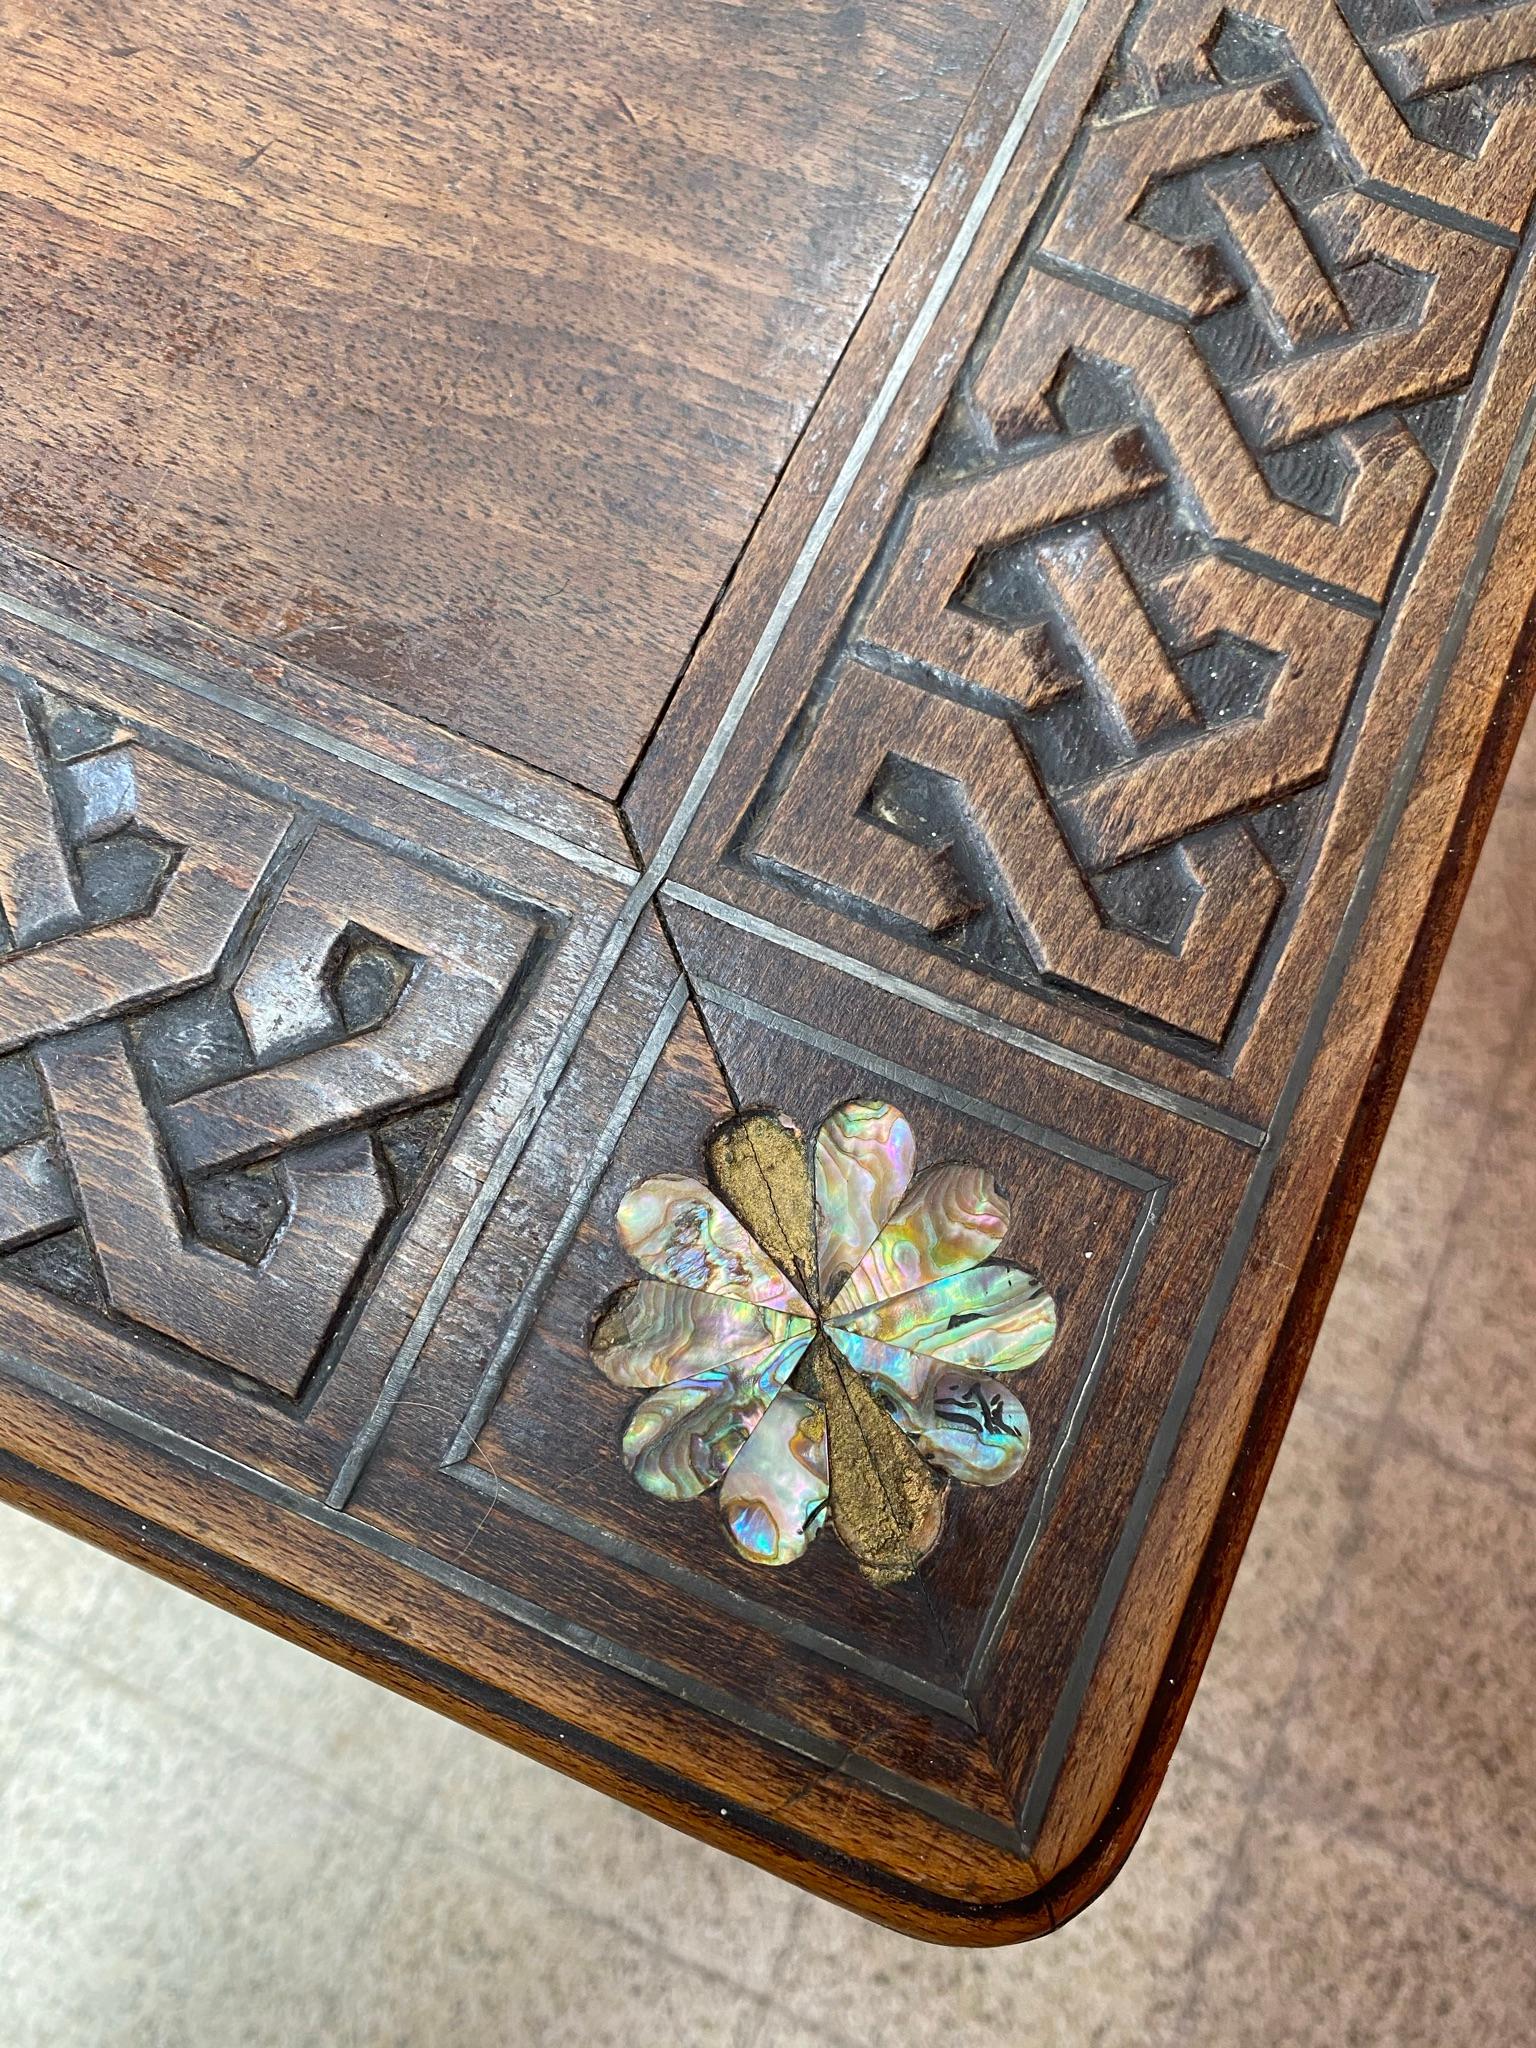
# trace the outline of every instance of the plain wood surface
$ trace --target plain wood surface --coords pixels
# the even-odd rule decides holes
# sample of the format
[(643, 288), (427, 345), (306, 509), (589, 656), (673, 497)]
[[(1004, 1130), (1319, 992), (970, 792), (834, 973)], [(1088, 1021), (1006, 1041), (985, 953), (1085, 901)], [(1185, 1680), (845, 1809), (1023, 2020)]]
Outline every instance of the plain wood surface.
[[(17, 216), (70, 211), (91, 259), (219, 207), (208, 164), (145, 217), (144, 133), (230, 106), (250, 64), (258, 110), (315, 79), (360, 121), (345, 162), (321, 149), (313, 113), (248, 163), (243, 268), (211, 233), (184, 295), (211, 320), (194, 348), (98, 293), (12, 425), (81, 437), (68, 542), (15, 518), (0, 569), (0, 1048), (0, 1485), (30, 1506), (890, 1924), (950, 1941), (1009, 1941), (1057, 1925), (1114, 1875), (1146, 1813), (1196, 1681), (1528, 698), (1535, 311), (1520, 227), (1535, 179), (1517, 9), (1420, 29), (1272, 0), (1258, 29), (1197, 0), (1088, 0), (1034, 75), (1054, 20), (1022, 16), (983, 75), (979, 17), (732, 16), (778, 83), (719, 116), (735, 75), (702, 31), (685, 62), (660, 60), (674, 17), (602, 17), (632, 114), (613, 149), (657, 152), (647, 188), (593, 186), (608, 104), (559, 69), (580, 41), (568, 15), (524, 52), (481, 17), (391, 13), (388, 39), (287, 11), (238, 30), (177, 14), (161, 44), (91, 43), (71, 17), (19, 18), (17, 50), (54, 77), (3, 118), (27, 137)], [(590, 1360), (592, 1318), (628, 1274), (614, 1215), (642, 1175), (696, 1171), (719, 1118), (765, 1100), (808, 1128), (852, 1096), (899, 1101), (925, 1160), (985, 1165), (1014, 1196), (1006, 1253), (1040, 1274), (1060, 1304), (1059, 1341), (1020, 1385), (1036, 1448), (1017, 1482), (949, 1492), (945, 1539), (910, 1583), (877, 1590), (828, 1534), (793, 1568), (749, 1571), (725, 1547), (713, 1498), (661, 1506), (635, 1488), (618, 1453), (629, 1403)], [(430, 293), (485, 290), (516, 163), (524, 260), (589, 342), (664, 259), (618, 234), (658, 211), (677, 264), (718, 230), (711, 280), (603, 406), (556, 347), (531, 412), (499, 305), (474, 345)], [(735, 516), (660, 452), (698, 409), (704, 353), (742, 401), (793, 360), (800, 411), (765, 467), (735, 470)], [(474, 616), (474, 523), (437, 514), (449, 471), (508, 520), (586, 521), (582, 573)], [(27, 124), (110, 65), (160, 64), (163, 92), (97, 106), (107, 177)], [(585, 447), (580, 473), (521, 462), (510, 490), (465, 458), (455, 408), (473, 381), (513, 447)], [(272, 625), (294, 547), (389, 630)], [(271, 280), (270, 365), (212, 412), (252, 330), (215, 320), (233, 274)], [(199, 472), (205, 549), (123, 553), (187, 472)], [(378, 275), (406, 244), (428, 272), (419, 322), (368, 343)], [(806, 264), (850, 343), (775, 355), (761, 322), (796, 318)], [(488, 111), (498, 92), (538, 107), (568, 153), (517, 157)], [(854, 130), (900, 139), (906, 208), (883, 211)], [(508, 619), (545, 646), (513, 690), (484, 683)], [(283, 333), (305, 333), (332, 367), (296, 405)], [(20, 335), (67, 300), (19, 268)], [(129, 513), (114, 479), (153, 449), (156, 481)], [(409, 433), (373, 435), (383, 388), (399, 389)], [(665, 650), (651, 601), (681, 577)]]
[(721, 0), (633, 9), (555, 0), (519, 5), (148, 4), (122, 10), (12, 3), (0, 10), (7, 88), (0, 116), (0, 173), (9, 257), (0, 303), (0, 529), (58, 556), (98, 565), (188, 611), (608, 796), (621, 787), (776, 476), (954, 131), (1007, 17), (984, 0), (747, 6)]

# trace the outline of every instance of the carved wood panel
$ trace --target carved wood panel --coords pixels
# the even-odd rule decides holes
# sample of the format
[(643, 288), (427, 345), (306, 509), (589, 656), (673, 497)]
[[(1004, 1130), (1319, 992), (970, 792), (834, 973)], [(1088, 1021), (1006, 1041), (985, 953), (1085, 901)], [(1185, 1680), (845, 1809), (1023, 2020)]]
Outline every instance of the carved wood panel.
[(1200, 1093), (1204, 1074), (1240, 1068), (1258, 1004), (1315, 873), (1345, 765), (1413, 558), (1478, 425), (1483, 352), (1506, 318), (1519, 230), (1535, 183), (1527, 10), (1513, 5), (1407, 26), (1401, 10), (1164, 1), (1139, 12), (1108, 69), (1066, 165), (1016, 253), (1002, 245), (991, 307), (958, 375), (935, 383), (932, 433), (883, 524), (847, 541), (849, 582), (834, 631), (792, 633), (775, 688), (760, 694), (680, 874), (689, 885), (1027, 1022)]
[[(1023, 20), (800, 447), (620, 805), (614, 759), (549, 778), (302, 667), (0, 545), (0, 1485), (598, 1781), (903, 1926), (978, 1940), (1037, 1930), (1088, 1897), (1126, 1850), (1178, 1721), (1366, 1167), (1526, 695), (1520, 628), (1534, 584), (1533, 7), (1193, 0), (1076, 0), (1057, 25)], [(817, 1240), (828, 1209), (802, 1143), (851, 1107), (880, 1111), (955, 1198), (954, 1251), (902, 1150), (866, 1251), (892, 1285), (861, 1300), (907, 1359), (859, 1377)], [(783, 1552), (749, 1557), (721, 1502), (783, 1394), (812, 1503)], [(771, 1104), (793, 1200), (753, 1235), (708, 1182), (723, 1120)], [(839, 1519), (850, 1415), (868, 1438), (864, 1491), (918, 1468), (889, 1519), (932, 1540), (871, 1567)], [(1052, 1341), (1024, 1372), (987, 1358), (980, 1298), (1025, 1268), (1051, 1306)], [(783, 1383), (734, 1377), (732, 1333), (792, 1303), (810, 1346)], [(649, 1351), (598, 1336), (641, 1270), (673, 1318)], [(682, 1422), (647, 1464), (639, 1408), (682, 1384)], [(958, 1276), (976, 1291), (963, 1312), (907, 1299)], [(637, 1187), (672, 1214), (652, 1242), (631, 1222)]]
[[(980, 1705), (1005, 1642), (1010, 1670), (1042, 1672), (1072, 1633), (1058, 1599), (1037, 1606), (1028, 1564), (1064, 1488), (1086, 1488), (1098, 1498), (1097, 1540), (1112, 1540), (1117, 1492), (1131, 1480), (1197, 1302), (1174, 1303), (1179, 1269), (1219, 1244), (1242, 1183), (1244, 1149), (1209, 1131), (1194, 1143), (1176, 1115), (1153, 1119), (1087, 1081), (1067, 1085), (1045, 1064), (998, 1057), (978, 1064), (957, 1027), (924, 1049), (942, 1080), (909, 1066), (904, 1006), (866, 995), (850, 1002), (833, 974), (792, 966), (719, 930), (685, 1000), (662, 1009), (632, 1071), (633, 1104), (622, 1121), (592, 1134), (580, 1056), (486, 1231), (350, 1504), (354, 1512), (463, 1565), (503, 1597), (542, 1604), (558, 1582), (560, 1621), (586, 1630), (595, 1653), (684, 1701), (707, 1691), (717, 1716), (740, 1728), (771, 1720), (786, 1742), (982, 1841), (1016, 1848), (1021, 1781), (999, 1771)], [(1060, 1332), (1044, 1361), (1020, 1380), (1033, 1448), (1017, 1485), (950, 1488), (943, 1539), (920, 1575), (882, 1590), (827, 1536), (794, 1567), (746, 1571), (723, 1537), (715, 1494), (665, 1507), (635, 1487), (619, 1451), (633, 1395), (604, 1381), (588, 1349), (595, 1312), (627, 1277), (614, 1219), (625, 1192), (648, 1175), (686, 1167), (735, 1104), (772, 1101), (809, 1131), (838, 1102), (887, 1095), (910, 1116), (921, 1161), (970, 1160), (997, 1172), (1010, 1193), (1010, 1253), (1036, 1266), (1058, 1302)], [(559, 1163), (580, 1149), (587, 1172), (572, 1195)], [(788, 998), (784, 1012), (764, 1005), (770, 990)]]
[(13, 1144), (0, 1157), (0, 1279), (17, 1278), (109, 1312), (279, 1393), (296, 1395), (380, 1235), (436, 1161), (461, 1078), (541, 937), (540, 920), (319, 824), (306, 831), (298, 807), (264, 799), (175, 760), (91, 708), (16, 681), (0, 697), (9, 742), (0, 764), (0, 802), (12, 812), (0, 896), (7, 932), (0, 960), (0, 1050)]
[(462, 815), (399, 791), (383, 772), (350, 774), (285, 742), (251, 699), (244, 721), (201, 694), (194, 674), (172, 685), (10, 622), (11, 665), (0, 679), (0, 1291), (15, 1326), (66, 1323), (82, 1340), (72, 1371), (141, 1407), (154, 1387), (186, 1426), (189, 1397), (211, 1442), (264, 1442), (263, 1459), (293, 1457), (318, 1479), (347, 1449), (339, 1418), (389, 1364), (382, 1325), (431, 1279), (433, 1238), (464, 1204), (529, 1094), (623, 891), (585, 870), (504, 833), (466, 832)]

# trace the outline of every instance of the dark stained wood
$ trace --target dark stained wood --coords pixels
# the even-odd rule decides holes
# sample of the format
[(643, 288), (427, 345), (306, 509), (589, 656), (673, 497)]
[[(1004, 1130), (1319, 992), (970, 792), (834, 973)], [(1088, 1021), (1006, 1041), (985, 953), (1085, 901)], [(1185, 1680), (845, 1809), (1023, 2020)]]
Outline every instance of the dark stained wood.
[(0, 124), (8, 261), (0, 308), (0, 529), (65, 558), (99, 565), (191, 612), (594, 790), (616, 794), (1007, 23), (997, 0), (758, 6), (700, 0), (640, 11), (571, 0), (465, 5), (154, 0), (124, 16), (94, 5), (11, 2), (0, 13), (8, 90)]
[[(0, 1271), (13, 1343), (70, 1359), (86, 1385), (295, 1482), (324, 1488), (362, 1416), (332, 1407), (376, 1390), (511, 1129), (538, 1099), (543, 1063), (558, 1045), (625, 893), (625, 870), (574, 842), (560, 854), (525, 836), (513, 804), (400, 781), (400, 764), (380, 752), (369, 765), (288, 738), (249, 683), (236, 713), (217, 702), (241, 681), (232, 660), (166, 681), (137, 667), (130, 644), (110, 656), (0, 611), (0, 657), (18, 681), (0, 683), (66, 811), (55, 821), (82, 897), (76, 932), (0, 955), (0, 1014), (14, 1018), (0, 1055), (0, 1157), (15, 1143), (44, 1147), (33, 1207), (0, 1226)], [(31, 595), (68, 602), (74, 579), (33, 577)], [(217, 1293), (244, 1303), (230, 1327), (213, 1310)], [(316, 1247), (306, 1262), (288, 1250), (296, 1226)], [(361, 1382), (337, 1363), (370, 1356)], [(252, 1401), (250, 1382), (291, 1398)], [(45, 1030), (36, 1056), (13, 1050)], [(130, 1341), (146, 1322), (157, 1341)]]
[[(21, 395), (0, 446), (0, 1011), (0, 1492), (629, 1800), (911, 1933), (992, 1943), (1048, 1931), (1103, 1888), (1146, 1818), (1232, 1579), (1532, 687), (1536, 321), (1525, 221), (1536, 186), (1526, 9), (1436, 17), (1268, 0), (1239, 17), (1206, 0), (1092, 1), (1057, 25), (963, 9), (693, 11), (642, 26), (607, 12), (531, 9), (525, 47), (496, 10), (155, 10), (156, 40), (103, 32), (92, 10), (9, 13), (21, 81), (0, 128), (20, 228), (6, 350)], [(1029, 1459), (1001, 1486), (942, 1485), (943, 1534), (921, 1565), (838, 1513), (797, 1563), (751, 1567), (728, 1544), (714, 1493), (666, 1503), (637, 1487), (620, 1449), (639, 1392), (598, 1372), (593, 1325), (635, 1269), (618, 1240), (619, 1203), (646, 1176), (703, 1171), (723, 1118), (765, 1104), (806, 1130), (853, 1097), (900, 1104), (920, 1161), (985, 1169), (1012, 1203), (1002, 1253), (1040, 1275), (1060, 1314), (1053, 1347), (1009, 1383), (1029, 1414)], [(862, 1380), (824, 1400), (839, 1430), (879, 1434)]]

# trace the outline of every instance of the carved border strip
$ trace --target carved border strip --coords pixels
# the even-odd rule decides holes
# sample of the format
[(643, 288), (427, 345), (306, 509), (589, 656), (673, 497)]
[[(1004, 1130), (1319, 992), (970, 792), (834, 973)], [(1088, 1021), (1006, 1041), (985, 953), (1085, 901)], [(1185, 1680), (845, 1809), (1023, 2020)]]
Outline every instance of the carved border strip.
[[(734, 747), (670, 887), (847, 954), (927, 1000), (940, 993), (992, 1029), (1001, 1021), (1201, 1101), (1267, 1114), (1279, 1078), (1243, 1057), (1266, 984), (1300, 916), (1372, 687), (1360, 633), (1377, 613), (1398, 541), (1425, 527), (1468, 445), (1531, 176), (1531, 81), (1496, 69), (1525, 63), (1521, 9), (1483, 8), (1404, 37), (1346, 30), (1336, 10), (1261, 0), (1245, 15), (1204, 0), (1161, 0), (1138, 11), (1092, 112), (966, 363), (933, 375), (955, 402), (923, 399), (916, 426), (940, 421), (914, 478), (860, 497), (860, 532), (886, 533), (882, 551), (850, 533), (839, 541)], [(1383, 87), (1368, 65), (1401, 43), (1458, 55), (1470, 83)], [(1264, 381), (1311, 394), (1301, 442), (1264, 426), (1247, 402)], [(1079, 746), (1089, 682), (1122, 723), (1119, 759), (1073, 759)], [(1047, 899), (1022, 982), (993, 951), (1009, 915), (1029, 929), (1022, 877)], [(1291, 333), (1283, 250), (1311, 267), (1331, 319)], [(1161, 863), (1184, 874), (1136, 875), (1152, 928), (1083, 894)], [(1138, 976), (1152, 1001), (1192, 1005), (1172, 1035), (1126, 1009)], [(1250, 806), (1264, 790), (1263, 849), (1220, 779), (1242, 772)], [(1259, 962), (1240, 990), (1222, 980), (1241, 926)], [(1487, 103), (1486, 131), (1454, 145), (1444, 138)], [(1305, 454), (1315, 473), (1268, 476), (1261, 464)], [(1148, 388), (1177, 397), (1161, 427), (1148, 416)], [(1322, 605), (1326, 634), (1279, 626)], [(1006, 267), (1000, 223), (985, 236), (994, 276)], [(1176, 940), (1154, 927), (1175, 913), (1187, 921)], [(1333, 518), (1306, 502), (1333, 489)], [(802, 817), (782, 804), (803, 781)]]
[[(60, 871), (77, 895), (36, 943), (0, 954), (0, 1008), (28, 1040), (45, 1023), (38, 1059), (55, 1102), (44, 1144), (69, 1143), (72, 1166), (42, 1237), (84, 1205), (108, 1302), (61, 1307), (103, 1386), (144, 1360), (143, 1396), (152, 1406), (166, 1394), (171, 1368), (192, 1369), (186, 1427), (310, 1477), (332, 1452), (335, 1421), (366, 1383), (331, 1396), (339, 1356), (358, 1357), (426, 1285), (422, 1264), (484, 1146), (491, 1097), (532, 1127), (570, 997), (619, 898), (606, 860), (492, 804), (378, 758), (348, 735), (319, 751), (259, 701), (36, 604), (0, 602), (7, 660), (0, 698), (26, 704), (26, 769), (14, 755), (0, 773), (44, 774), (56, 812), (41, 840), (10, 837), (0, 900), (14, 903), (34, 843), (67, 849)], [(250, 1171), (287, 1187), (271, 1243), (247, 1242), (204, 1202), (187, 1233), (186, 1198)], [(312, 1285), (348, 1235), (347, 1185), (385, 1190), (388, 1220), (373, 1199), (350, 1236), (366, 1246), (337, 1310)], [(266, 1312), (239, 1311), (270, 1352), (256, 1374), (220, 1332), (239, 1294), (261, 1287)], [(211, 888), (224, 908), (202, 955), (165, 980), (161, 927), (182, 950)], [(284, 830), (258, 881), (229, 841), (246, 815)], [(364, 1154), (419, 1099), (437, 1122), (411, 1154)], [(101, 1014), (95, 1038), (82, 1038), (67, 1002), (71, 963)], [(179, 1312), (201, 1331), (191, 1351), (163, 1326), (178, 1267), (186, 1268)], [(124, 853), (159, 853), (141, 885), (112, 881)], [(41, 1294), (20, 1285), (6, 1292), (20, 1318)], [(96, 864), (86, 895), (84, 854), (110, 854), (104, 886)], [(139, 1249), (146, 1235), (166, 1249), (158, 1267)], [(301, 1191), (296, 1175), (315, 1145), (315, 1170)], [(174, 1011), (199, 1010), (169, 1032)], [(58, 1015), (71, 1035), (51, 1043)], [(303, 1324), (319, 1349), (296, 1343)]]
[[(1212, 1281), (1196, 1330), (1094, 1610), (1093, 1619), (1080, 1644), (1021, 1809), (1021, 1835), (1026, 1848), (1032, 1846), (1051, 1797), (1088, 1688), (1209, 1355), (1235, 1287), (1245, 1267), (1258, 1221), (1281, 1161), (1283, 1144), (1327, 1029), (1333, 1003), (1347, 975), (1359, 938), (1374, 908), (1374, 891), (1414, 788), (1414, 781), (1460, 647), (1460, 627), (1441, 644), (1429, 687), (1417, 708), (1410, 740), (1399, 767), (1389, 804), (1361, 867), (1361, 884), (1329, 958), (1326, 973), (1287, 1080), (1266, 1147), (1258, 1154), (1228, 1250)], [(1461, 627), (1470, 615), (1502, 524), (1536, 444), (1536, 397), (1534, 393), (1525, 408), (1479, 543), (1477, 563), (1458, 600)]]

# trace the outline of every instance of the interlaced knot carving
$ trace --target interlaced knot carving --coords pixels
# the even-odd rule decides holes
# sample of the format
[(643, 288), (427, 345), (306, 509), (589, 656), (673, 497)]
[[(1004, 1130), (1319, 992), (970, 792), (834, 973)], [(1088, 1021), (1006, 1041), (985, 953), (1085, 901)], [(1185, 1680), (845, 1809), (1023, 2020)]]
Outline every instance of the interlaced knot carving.
[(1453, 437), (1531, 196), (1536, 8), (1520, 3), (1436, 15), (1407, 4), (1337, 7), (1324, 0), (1260, 0), (1239, 11), (1200, 0), (1159, 0), (1132, 27), (1031, 244), (1013, 266), (826, 671), (737, 847), (774, 879), (1005, 978), (1069, 990), (1213, 1047), (1225, 1040), (1271, 925), (1318, 826), (1321, 795), (1394, 571)]
[(401, 1209), (440, 1147), (455, 1091), (539, 934), (539, 919), (309, 817), (300, 808), (173, 757), (97, 712), (27, 685), (0, 684), (0, 1278), (22, 1279), (89, 1302), (283, 1394), (297, 1394), (383, 1227)]

